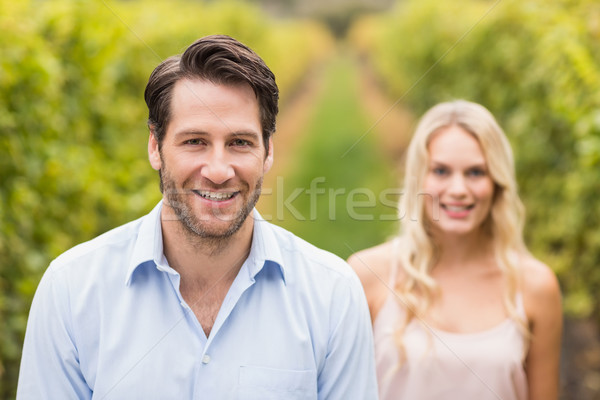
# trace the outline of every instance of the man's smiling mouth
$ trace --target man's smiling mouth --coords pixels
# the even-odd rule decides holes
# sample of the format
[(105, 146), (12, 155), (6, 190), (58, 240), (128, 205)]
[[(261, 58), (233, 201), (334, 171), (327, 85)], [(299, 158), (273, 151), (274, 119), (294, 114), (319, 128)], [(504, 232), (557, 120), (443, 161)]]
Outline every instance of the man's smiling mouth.
[(227, 200), (233, 197), (237, 192), (215, 192), (203, 190), (193, 190), (194, 193), (208, 200), (217, 201), (222, 201)]

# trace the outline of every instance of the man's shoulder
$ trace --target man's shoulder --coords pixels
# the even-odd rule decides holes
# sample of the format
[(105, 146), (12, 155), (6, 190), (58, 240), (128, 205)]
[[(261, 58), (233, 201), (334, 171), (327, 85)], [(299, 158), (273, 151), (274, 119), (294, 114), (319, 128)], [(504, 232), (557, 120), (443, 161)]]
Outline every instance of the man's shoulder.
[(301, 265), (308, 268), (309, 271), (316, 273), (323, 273), (337, 275), (348, 278), (354, 279), (355, 275), (350, 266), (340, 257), (333, 253), (318, 247), (284, 228), (268, 223), (275, 236), (280, 250), (286, 262), (290, 263), (290, 266)]
[(96, 237), (75, 246), (66, 251), (53, 260), (50, 267), (57, 271), (74, 264), (81, 265), (89, 265), (88, 262), (92, 260), (101, 260), (104, 254), (108, 256), (114, 256), (118, 253), (121, 254), (128, 249), (137, 238), (142, 221), (144, 217), (138, 219), (114, 228)]

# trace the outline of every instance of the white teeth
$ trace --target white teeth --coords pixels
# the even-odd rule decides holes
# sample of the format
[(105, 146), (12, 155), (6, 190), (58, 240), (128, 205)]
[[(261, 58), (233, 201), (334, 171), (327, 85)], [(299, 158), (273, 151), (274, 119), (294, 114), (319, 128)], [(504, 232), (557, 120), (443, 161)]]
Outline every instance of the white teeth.
[(445, 208), (450, 211), (454, 212), (458, 212), (467, 210), (471, 208), (470, 206), (458, 206), (444, 205)]
[(214, 192), (208, 191), (200, 191), (196, 192), (198, 193), (203, 197), (210, 200), (225, 200), (231, 198), (233, 195), (233, 193)]

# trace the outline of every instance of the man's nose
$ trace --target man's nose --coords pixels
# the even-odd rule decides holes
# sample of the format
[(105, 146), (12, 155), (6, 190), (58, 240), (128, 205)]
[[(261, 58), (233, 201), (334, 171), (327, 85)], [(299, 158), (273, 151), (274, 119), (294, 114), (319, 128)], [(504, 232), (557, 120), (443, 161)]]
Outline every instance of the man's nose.
[(216, 184), (222, 184), (234, 177), (235, 173), (234, 169), (229, 159), (227, 152), (223, 149), (213, 148), (207, 156), (206, 162), (201, 171), (201, 176)]

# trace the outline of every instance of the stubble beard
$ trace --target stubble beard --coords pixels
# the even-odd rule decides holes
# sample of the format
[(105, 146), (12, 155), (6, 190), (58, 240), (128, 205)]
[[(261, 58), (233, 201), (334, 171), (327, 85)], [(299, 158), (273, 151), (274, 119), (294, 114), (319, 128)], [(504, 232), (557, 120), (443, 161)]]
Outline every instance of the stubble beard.
[(250, 193), (248, 199), (237, 212), (236, 214), (230, 217), (226, 215), (219, 215), (219, 209), (210, 210), (211, 216), (222, 221), (231, 221), (224, 230), (217, 227), (211, 228), (208, 223), (204, 223), (194, 212), (189, 202), (190, 196), (195, 196), (197, 195), (189, 190), (177, 188), (175, 182), (166, 171), (160, 171), (161, 186), (168, 206), (172, 208), (177, 218), (184, 230), (191, 238), (200, 239), (217, 245), (228, 240), (240, 229), (254, 208), (259, 199), (261, 192), (263, 177), (259, 179), (254, 188)]

